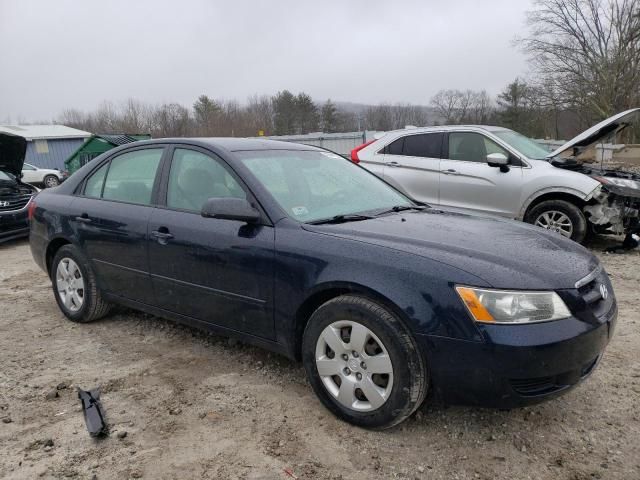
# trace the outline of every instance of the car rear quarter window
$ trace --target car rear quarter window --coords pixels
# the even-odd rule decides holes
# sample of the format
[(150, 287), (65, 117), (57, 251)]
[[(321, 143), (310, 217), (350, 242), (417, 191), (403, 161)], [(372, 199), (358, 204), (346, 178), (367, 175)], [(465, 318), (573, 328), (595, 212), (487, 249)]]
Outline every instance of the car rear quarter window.
[(443, 138), (443, 133), (431, 133), (425, 134), (408, 135), (396, 140), (387, 146), (385, 153), (392, 155), (397, 155), (418, 157), (431, 158), (440, 158)]
[(87, 179), (84, 190), (84, 195), (88, 197), (100, 198), (102, 193), (102, 189), (104, 182), (105, 175), (108, 167), (108, 162), (99, 168)]
[(106, 199), (146, 205), (151, 204), (153, 186), (163, 150), (163, 148), (138, 150), (125, 153), (112, 159), (105, 180), (102, 198)]
[(167, 192), (167, 207), (172, 208), (199, 212), (209, 198), (246, 198), (246, 193), (238, 182), (224, 166), (220, 160), (206, 154), (197, 151), (186, 149), (175, 149), (170, 171)]

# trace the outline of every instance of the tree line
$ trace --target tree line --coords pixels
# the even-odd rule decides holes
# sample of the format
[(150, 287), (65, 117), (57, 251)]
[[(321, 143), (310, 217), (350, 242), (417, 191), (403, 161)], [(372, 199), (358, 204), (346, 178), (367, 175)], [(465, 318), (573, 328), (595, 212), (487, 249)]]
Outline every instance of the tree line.
[(155, 137), (184, 136), (242, 136), (302, 134), (321, 131), (327, 133), (369, 130), (390, 130), (412, 125), (419, 126), (443, 124), (490, 124), (508, 127), (535, 138), (568, 138), (591, 125), (617, 112), (640, 105), (640, 0), (537, 0), (527, 17), (529, 35), (517, 40), (516, 44), (529, 58), (531, 69), (529, 78), (515, 78), (495, 97), (482, 90), (443, 89), (425, 101), (425, 106), (399, 103), (362, 106), (330, 101), (316, 102), (305, 92), (293, 93), (286, 89), (273, 95), (253, 95), (244, 103), (202, 95), (190, 106), (173, 103), (153, 105), (131, 99), (121, 104), (106, 102), (91, 112), (84, 112), (74, 109), (64, 111), (55, 121), (96, 133), (150, 133)]

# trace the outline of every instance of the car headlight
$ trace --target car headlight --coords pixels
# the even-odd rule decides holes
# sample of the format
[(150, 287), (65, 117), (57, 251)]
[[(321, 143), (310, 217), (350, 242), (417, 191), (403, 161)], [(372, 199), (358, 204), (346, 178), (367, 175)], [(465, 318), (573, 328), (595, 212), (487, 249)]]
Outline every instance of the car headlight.
[(554, 291), (510, 291), (456, 286), (456, 290), (471, 315), (477, 322), (507, 324), (517, 324), (550, 321), (570, 317), (571, 314), (563, 300)]
[(596, 176), (595, 179), (606, 185), (609, 184), (621, 187), (625, 187), (635, 189), (640, 189), (640, 182), (632, 179), (614, 177), (610, 177)]

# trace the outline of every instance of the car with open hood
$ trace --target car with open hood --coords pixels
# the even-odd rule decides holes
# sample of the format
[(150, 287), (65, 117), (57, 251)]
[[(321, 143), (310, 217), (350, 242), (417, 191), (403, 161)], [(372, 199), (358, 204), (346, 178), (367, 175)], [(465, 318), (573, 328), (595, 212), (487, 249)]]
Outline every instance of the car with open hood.
[(105, 316), (116, 303), (259, 345), (303, 362), (310, 382), (323, 405), (340, 417), (363, 427), (382, 428), (397, 424), (416, 410), (427, 396), (443, 402), (510, 408), (552, 399), (577, 385), (594, 371), (614, 331), (618, 305), (609, 279), (598, 259), (578, 243), (536, 227), (496, 217), (486, 218), (438, 209), (416, 202), (363, 168), (335, 154), (313, 147), (281, 141), (237, 139), (159, 139), (118, 147), (89, 162), (57, 188), (44, 190), (36, 196), (31, 223), (30, 245), (35, 261), (51, 278), (55, 300), (67, 319), (87, 323)]
[(27, 145), (26, 140), (22, 137), (4, 133), (0, 133), (0, 243), (17, 238), (28, 236), (28, 210), (32, 199), (38, 190), (34, 186), (22, 182), (21, 176)]
[(354, 149), (351, 153), (352, 159), (417, 200), (443, 207), (521, 220), (555, 232), (582, 243), (590, 232), (620, 234), (632, 232), (638, 228), (640, 204), (640, 176), (635, 173), (605, 168), (602, 162), (596, 162), (596, 145), (612, 139), (637, 119), (640, 109), (636, 108), (615, 115), (589, 129), (550, 153), (537, 143), (514, 131), (501, 127), (466, 125), (409, 128), (385, 133), (379, 138)]

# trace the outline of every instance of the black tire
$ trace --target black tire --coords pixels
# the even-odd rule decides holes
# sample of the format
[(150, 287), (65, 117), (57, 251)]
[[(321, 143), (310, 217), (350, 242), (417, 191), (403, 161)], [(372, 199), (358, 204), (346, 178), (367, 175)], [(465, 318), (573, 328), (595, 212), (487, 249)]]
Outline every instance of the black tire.
[(525, 217), (525, 222), (535, 225), (540, 216), (548, 212), (562, 212), (571, 221), (572, 227), (572, 231), (570, 239), (578, 243), (583, 243), (587, 237), (588, 229), (587, 220), (581, 209), (575, 204), (565, 200), (546, 200), (532, 207)]
[(52, 188), (59, 185), (61, 183), (60, 182), (59, 178), (54, 175), (48, 175), (44, 177), (43, 182), (43, 186), (46, 188)]
[[(358, 426), (373, 429), (383, 429), (393, 427), (409, 417), (423, 402), (427, 393), (429, 380), (426, 362), (419, 350), (413, 337), (399, 319), (385, 307), (365, 297), (356, 295), (344, 295), (331, 300), (320, 306), (312, 315), (306, 326), (303, 336), (302, 355), (303, 364), (312, 387), (324, 406), (341, 419)], [(387, 399), (380, 407), (366, 412), (354, 410), (343, 405), (327, 390), (316, 366), (316, 346), (321, 333), (332, 323), (345, 320), (359, 323), (371, 331), (383, 343), (393, 367), (393, 376), (392, 387)]]
[[(58, 250), (52, 262), (51, 269), (51, 277), (54, 295), (60, 309), (69, 320), (79, 323), (87, 323), (103, 317), (108, 314), (112, 305), (103, 300), (97, 285), (95, 275), (84, 255), (75, 246), (69, 245), (65, 245)], [(56, 273), (60, 262), (67, 258), (73, 260), (78, 267), (84, 281), (83, 300), (81, 307), (76, 311), (71, 311), (64, 303), (57, 288)]]

